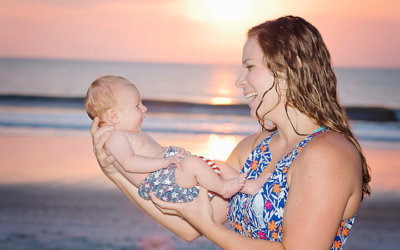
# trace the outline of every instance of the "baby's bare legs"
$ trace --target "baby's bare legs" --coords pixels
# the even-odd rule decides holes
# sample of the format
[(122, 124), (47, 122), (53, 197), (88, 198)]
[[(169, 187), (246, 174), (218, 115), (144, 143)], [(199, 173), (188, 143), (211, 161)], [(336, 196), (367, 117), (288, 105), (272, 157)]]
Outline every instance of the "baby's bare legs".
[[(257, 178), (252, 180), (246, 180), (245, 184), (241, 190), (239, 191), (242, 193), (253, 195), (262, 187), (271, 175), (272, 174), (260, 174), (262, 175)], [(229, 179), (234, 178), (234, 177), (239, 175), (239, 172), (224, 162), (220, 161), (213, 161), (217, 164), (221, 171), (221, 175), (223, 179)]]
[(263, 174), (258, 177), (258, 178), (250, 180), (246, 180), (246, 182), (244, 186), (240, 192), (251, 195), (254, 195), (265, 183), (269, 178), (272, 175), (269, 173), (267, 174)]
[(197, 156), (187, 156), (181, 163), (183, 170), (175, 169), (176, 182), (179, 186), (186, 187), (192, 187), (198, 183), (202, 186), (211, 191), (215, 192), (219, 194), (224, 198), (228, 198), (239, 191), (243, 187), (246, 180), (246, 174), (241, 174), (237, 173), (236, 175), (229, 176), (229, 179), (222, 178), (214, 172), (211, 167)]

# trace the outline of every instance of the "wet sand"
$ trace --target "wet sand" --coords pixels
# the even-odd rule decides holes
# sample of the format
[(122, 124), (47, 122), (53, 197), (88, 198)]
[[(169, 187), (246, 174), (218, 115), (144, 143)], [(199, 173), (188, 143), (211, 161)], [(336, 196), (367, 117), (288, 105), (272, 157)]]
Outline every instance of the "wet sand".
[[(134, 249), (141, 243), (148, 245), (158, 241), (175, 249), (219, 249), (203, 237), (191, 243), (186, 243), (170, 233), (145, 216), (123, 196), (101, 172), (98, 168), (91, 147), (91, 140), (88, 134), (82, 132), (52, 131), (30, 133), (31, 131), (9, 131), (2, 129), (0, 133), (0, 249)], [(372, 185), (374, 192), (373, 197), (365, 199), (359, 211), (357, 219), (344, 249), (400, 249), (400, 242), (398, 238), (400, 234), (400, 189), (399, 178), (400, 150), (380, 148), (366, 147), (365, 152), (373, 173)], [(209, 142), (236, 142), (241, 137), (217, 138), (201, 135), (197, 136), (170, 134), (153, 135), (164, 145), (178, 145), (188, 148), (194, 153), (202, 153), (207, 156), (207, 146)], [(231, 149), (225, 148), (219, 158), (225, 158)]]

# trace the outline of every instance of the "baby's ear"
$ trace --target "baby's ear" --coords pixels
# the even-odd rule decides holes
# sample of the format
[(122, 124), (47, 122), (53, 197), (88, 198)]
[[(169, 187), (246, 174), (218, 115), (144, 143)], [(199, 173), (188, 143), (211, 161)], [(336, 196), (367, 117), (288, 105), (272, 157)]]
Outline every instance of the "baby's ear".
[(112, 109), (108, 109), (106, 112), (106, 117), (107, 121), (108, 121), (113, 124), (115, 124), (119, 123), (119, 119), (117, 113)]

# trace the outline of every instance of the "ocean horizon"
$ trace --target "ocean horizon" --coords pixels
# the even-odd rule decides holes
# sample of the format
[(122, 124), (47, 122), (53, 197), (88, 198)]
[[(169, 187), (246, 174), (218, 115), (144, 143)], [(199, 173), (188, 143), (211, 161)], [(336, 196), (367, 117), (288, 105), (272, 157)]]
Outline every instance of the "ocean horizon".
[[(162, 63), (140, 62), (95, 61), (51, 59), (15, 58), (0, 58), (0, 95), (36, 96), (51, 97), (84, 97), (91, 82), (101, 75), (118, 75), (123, 76), (137, 85), (142, 94), (143, 99), (165, 101), (172, 101), (203, 104), (245, 104), (246, 101), (241, 92), (234, 84), (240, 72), (240, 65)], [(400, 69), (390, 68), (353, 68), (335, 67), (338, 83), (338, 96), (343, 106), (367, 107), (375, 107), (393, 109), (400, 109)]]
[[(88, 130), (90, 126), (90, 120), (84, 111), (83, 100), (88, 87), (93, 80), (101, 75), (109, 74), (124, 76), (137, 85), (148, 108), (148, 114), (143, 125), (143, 130), (148, 132), (202, 134), (238, 135), (243, 136), (256, 132), (259, 128), (257, 122), (249, 116), (249, 109), (240, 90), (235, 87), (234, 83), (241, 67), (232, 65), (190, 64), (86, 61), (43, 59), (0, 58), (0, 127), (13, 128)], [(360, 140), (400, 143), (400, 69), (380, 69), (336, 68), (338, 83), (338, 95), (346, 111), (356, 135)]]

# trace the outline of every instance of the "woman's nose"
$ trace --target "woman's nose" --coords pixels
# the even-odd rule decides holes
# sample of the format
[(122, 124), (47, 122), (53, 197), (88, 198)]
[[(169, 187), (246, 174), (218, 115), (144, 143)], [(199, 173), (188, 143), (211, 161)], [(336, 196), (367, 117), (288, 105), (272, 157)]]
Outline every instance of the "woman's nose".
[(147, 107), (142, 104), (142, 111), (143, 113), (147, 112)]
[(238, 77), (235, 82), (235, 86), (238, 88), (243, 88), (245, 84), (245, 80), (243, 74), (243, 73), (242, 71)]

